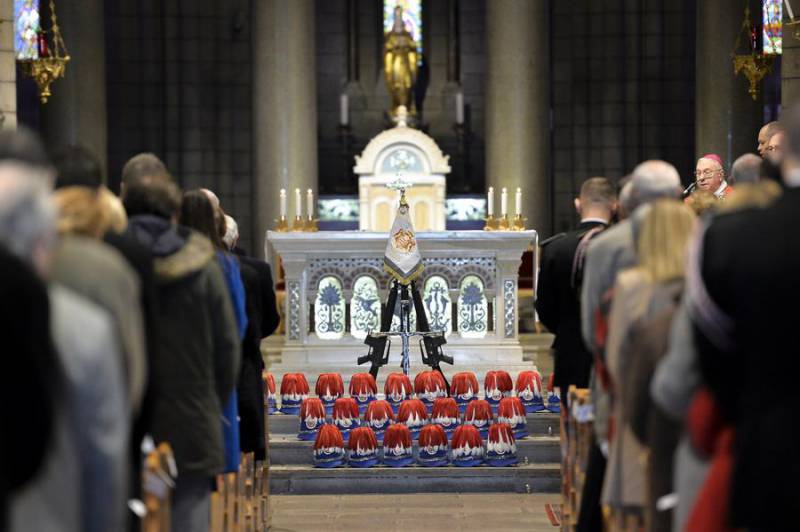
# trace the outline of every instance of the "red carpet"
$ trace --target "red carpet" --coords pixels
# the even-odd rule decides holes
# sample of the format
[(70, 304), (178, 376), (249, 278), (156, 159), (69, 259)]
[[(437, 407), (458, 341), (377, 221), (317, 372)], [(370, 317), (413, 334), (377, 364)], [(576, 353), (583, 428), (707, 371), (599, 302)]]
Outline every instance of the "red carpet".
[(550, 521), (553, 527), (560, 527), (561, 523), (561, 510), (560, 505), (553, 505), (548, 502), (545, 506), (545, 510)]

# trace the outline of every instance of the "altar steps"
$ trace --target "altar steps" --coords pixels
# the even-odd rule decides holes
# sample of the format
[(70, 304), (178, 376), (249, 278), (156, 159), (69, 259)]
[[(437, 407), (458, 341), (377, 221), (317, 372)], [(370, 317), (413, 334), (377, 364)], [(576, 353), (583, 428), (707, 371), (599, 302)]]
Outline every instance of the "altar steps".
[(512, 467), (424, 467), (414, 466), (402, 468), (378, 467), (365, 469), (349, 468), (321, 469), (306, 465), (271, 465), (269, 470), (270, 493), (274, 495), (360, 494), (439, 493), (479, 493), (496, 492), (519, 493), (559, 493), (561, 485), (561, 471), (559, 462), (540, 464), (522, 464)]
[[(455, 493), (499, 492), (530, 493), (557, 493), (560, 489), (560, 472), (559, 415), (547, 412), (540, 412), (526, 416), (529, 437), (516, 441), (520, 464), (513, 467), (496, 468), (484, 466), (474, 468), (446, 467), (434, 468), (416, 467), (399, 468), (377, 467), (367, 469), (341, 468), (330, 470), (314, 468), (312, 464), (312, 442), (298, 441), (296, 437), (299, 426), (298, 416), (275, 414), (269, 416), (270, 451), (270, 488), (272, 493), (280, 495), (323, 494), (406, 493), (444, 492)], [(415, 442), (414, 453), (418, 449)]]

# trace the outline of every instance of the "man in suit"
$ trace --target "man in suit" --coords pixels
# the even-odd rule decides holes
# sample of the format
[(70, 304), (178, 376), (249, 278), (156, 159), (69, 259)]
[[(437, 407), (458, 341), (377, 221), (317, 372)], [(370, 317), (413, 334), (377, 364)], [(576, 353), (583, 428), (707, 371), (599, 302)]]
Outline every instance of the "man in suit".
[(575, 254), (580, 249), (584, 251), (590, 239), (606, 228), (616, 209), (616, 194), (610, 182), (605, 177), (592, 177), (582, 184), (579, 197), (574, 200), (576, 209), (581, 218), (580, 224), (576, 230), (554, 237), (543, 243), (537, 290), (536, 308), (540, 321), (556, 336), (553, 346), (555, 353), (555, 385), (560, 387), (562, 398), (566, 398), (569, 385), (573, 384), (584, 389), (588, 386), (592, 357), (582, 341), (580, 331), (580, 272), (582, 268), (582, 253)]
[[(797, 406), (800, 394), (797, 384), (797, 303), (800, 298), (800, 256), (795, 229), (800, 223), (800, 108), (788, 109), (781, 172), (785, 188), (782, 196), (766, 208), (751, 208), (718, 215), (700, 234), (697, 248), (690, 254), (687, 289), (690, 314), (694, 328), (703, 379), (713, 394), (724, 419), (734, 430), (731, 452), (733, 464), (727, 501), (729, 505), (726, 524), (735, 528), (773, 530), (785, 529), (796, 520), (796, 509), (800, 500), (795, 481), (800, 474), (800, 463), (791, 457), (797, 453), (798, 427), (800, 423)], [(742, 376), (759, 376), (743, 385)], [(717, 508), (706, 507), (703, 513), (720, 512)], [(772, 509), (768, 512), (758, 511), (766, 505)]]

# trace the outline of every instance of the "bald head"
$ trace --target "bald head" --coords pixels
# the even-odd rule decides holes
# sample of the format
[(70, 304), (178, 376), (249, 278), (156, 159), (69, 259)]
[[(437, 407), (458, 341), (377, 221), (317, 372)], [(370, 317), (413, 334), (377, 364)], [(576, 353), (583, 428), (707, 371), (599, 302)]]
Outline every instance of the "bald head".
[(762, 160), (759, 156), (749, 153), (741, 156), (735, 160), (731, 168), (729, 179), (730, 184), (753, 183), (757, 182), (759, 179)]
[(780, 122), (776, 121), (772, 121), (764, 125), (760, 130), (758, 136), (758, 143), (757, 150), (761, 157), (766, 157), (766, 148), (771, 137), (784, 129)]
[(681, 194), (681, 184), (679, 174), (673, 165), (662, 160), (648, 160), (635, 167), (632, 174), (630, 197), (631, 208), (635, 208), (660, 198), (679, 198)]

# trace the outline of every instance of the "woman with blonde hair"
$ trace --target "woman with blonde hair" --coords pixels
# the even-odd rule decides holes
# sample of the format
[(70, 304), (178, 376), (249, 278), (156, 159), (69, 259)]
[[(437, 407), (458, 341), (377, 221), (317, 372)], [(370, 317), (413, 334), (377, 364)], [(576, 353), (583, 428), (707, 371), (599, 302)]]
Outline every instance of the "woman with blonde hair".
[[(612, 508), (615, 521), (619, 529), (637, 528), (645, 521), (649, 530), (662, 530), (663, 523), (655, 523), (655, 496), (662, 496), (663, 486), (654, 486), (648, 465), (648, 447), (642, 444), (632, 429), (631, 420), (635, 410), (638, 416), (640, 404), (649, 402), (646, 390), (639, 381), (631, 383), (633, 367), (639, 380), (649, 383), (655, 363), (665, 352), (671, 317), (683, 288), (684, 266), (689, 241), (694, 231), (696, 217), (689, 207), (677, 200), (663, 199), (649, 205), (634, 228), (638, 265), (620, 272), (616, 281), (610, 315), (606, 357), (612, 384), (612, 409), (616, 429), (610, 440), (609, 457), (603, 489), (603, 502)], [(660, 461), (671, 463), (671, 455)]]

